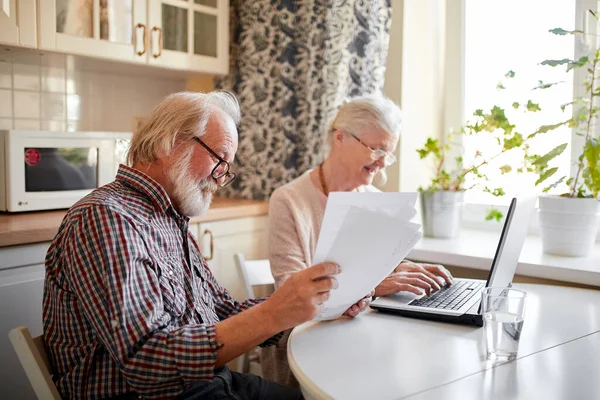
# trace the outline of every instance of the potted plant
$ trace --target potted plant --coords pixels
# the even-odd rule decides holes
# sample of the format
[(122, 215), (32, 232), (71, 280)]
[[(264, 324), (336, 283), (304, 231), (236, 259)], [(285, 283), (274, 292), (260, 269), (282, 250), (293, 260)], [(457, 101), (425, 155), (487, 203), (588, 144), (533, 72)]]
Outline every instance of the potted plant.
[[(558, 169), (551, 161), (566, 148), (557, 148), (544, 156), (534, 155), (528, 158), (529, 168), (540, 175), (537, 183), (546, 185), (544, 191), (565, 186), (565, 192), (560, 195), (541, 195), (539, 201), (540, 229), (544, 252), (564, 256), (587, 256), (591, 251), (595, 242), (600, 218), (600, 206), (598, 200), (600, 189), (600, 142), (595, 124), (600, 110), (597, 101), (600, 91), (599, 69), (600, 65), (600, 47), (596, 45), (587, 55), (577, 59), (547, 60), (541, 63), (552, 67), (565, 66), (567, 71), (580, 70), (586, 75), (583, 84), (583, 95), (562, 106), (563, 111), (568, 106), (573, 107), (572, 117), (567, 121), (581, 140), (573, 143), (572, 155), (576, 155), (574, 176), (568, 179), (563, 176), (548, 185), (549, 179), (555, 175)], [(582, 35), (583, 31), (567, 31), (560, 28), (549, 30), (556, 35)], [(598, 21), (598, 14), (590, 12)]]
[[(429, 158), (433, 160), (433, 176), (428, 186), (419, 188), (424, 235), (441, 238), (454, 238), (459, 232), (465, 191), (477, 187), (494, 196), (502, 196), (506, 193), (502, 187), (493, 187), (488, 176), (492, 168), (502, 174), (523, 172), (528, 168), (532, 170), (533, 156), (529, 155), (529, 143), (536, 136), (557, 128), (567, 123), (567, 121), (552, 125), (546, 125), (527, 135), (519, 132), (509, 119), (505, 108), (496, 105), (486, 112), (479, 109), (474, 112), (473, 119), (467, 123), (457, 132), (447, 134), (443, 141), (429, 137), (423, 147), (417, 150), (421, 159)], [(469, 163), (465, 164), (463, 155), (448, 157), (452, 148), (461, 145), (455, 142), (455, 137), (462, 135), (466, 136), (479, 135), (486, 135), (494, 140), (497, 145), (485, 152), (476, 148), (469, 158)], [(541, 110), (540, 105), (529, 100), (524, 103), (512, 102), (512, 112), (534, 113)], [(500, 221), (504, 215), (497, 209), (492, 207), (486, 215), (486, 220)], [(520, 150), (524, 157), (518, 157), (518, 163), (508, 161), (505, 154)], [(516, 74), (510, 70), (505, 76), (512, 79)], [(504, 85), (499, 84), (497, 89), (504, 89)]]

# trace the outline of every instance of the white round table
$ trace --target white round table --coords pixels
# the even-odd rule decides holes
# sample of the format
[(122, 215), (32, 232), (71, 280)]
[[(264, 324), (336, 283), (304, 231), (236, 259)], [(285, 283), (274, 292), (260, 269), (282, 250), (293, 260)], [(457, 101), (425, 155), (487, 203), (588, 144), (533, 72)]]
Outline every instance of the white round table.
[(414, 319), (381, 313), (371, 310), (354, 319), (343, 317), (335, 321), (306, 323), (294, 329), (288, 343), (288, 359), (292, 371), (300, 383), (304, 396), (308, 399), (454, 399), (471, 399), (592, 398), (600, 395), (600, 291), (556, 286), (518, 284), (514, 286), (528, 292), (525, 321), (516, 362), (501, 364), (486, 360), (483, 333), (481, 328)]

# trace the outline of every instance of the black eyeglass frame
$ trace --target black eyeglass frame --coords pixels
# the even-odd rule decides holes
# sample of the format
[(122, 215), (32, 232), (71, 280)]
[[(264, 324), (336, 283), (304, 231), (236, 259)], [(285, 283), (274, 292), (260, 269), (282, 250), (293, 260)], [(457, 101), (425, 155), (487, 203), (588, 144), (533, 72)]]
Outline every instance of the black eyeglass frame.
[[(218, 187), (224, 187), (231, 183), (236, 178), (236, 174), (230, 171), (230, 164), (215, 152), (199, 138), (194, 136), (193, 139), (199, 143), (203, 147), (215, 158), (219, 161), (218, 162), (211, 172), (211, 176), (218, 182), (218, 179), (225, 177), (225, 179)], [(223, 173), (219, 174), (217, 170), (221, 164), (225, 164), (225, 169)]]

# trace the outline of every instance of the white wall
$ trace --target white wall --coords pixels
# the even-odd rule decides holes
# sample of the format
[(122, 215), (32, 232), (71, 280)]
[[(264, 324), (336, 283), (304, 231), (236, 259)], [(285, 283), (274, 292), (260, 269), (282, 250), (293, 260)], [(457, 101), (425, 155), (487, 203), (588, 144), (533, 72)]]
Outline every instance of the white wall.
[[(445, 87), (445, 65), (447, 56), (453, 60), (458, 54), (446, 54), (446, 1), (428, 0), (392, 0), (393, 15), (384, 93), (401, 106), (404, 116), (403, 130), (400, 140), (398, 153), (400, 161), (387, 169), (389, 178), (383, 189), (389, 191), (416, 191), (420, 185), (426, 185), (431, 173), (430, 165), (419, 159), (416, 149), (422, 146), (428, 136), (442, 138), (446, 128), (445, 93), (449, 92)], [(456, 0), (449, 0), (449, 4)]]
[(75, 57), (49, 53), (42, 55), (36, 52), (15, 50), (10, 54), (6, 53), (0, 54), (0, 129), (66, 130), (71, 131), (91, 130), (110, 131), (133, 131), (133, 118), (146, 116), (165, 95), (186, 89), (186, 76), (163, 78), (141, 76), (131, 69), (124, 73), (108, 72), (100, 63), (96, 69), (90, 67), (93, 63), (82, 64)]

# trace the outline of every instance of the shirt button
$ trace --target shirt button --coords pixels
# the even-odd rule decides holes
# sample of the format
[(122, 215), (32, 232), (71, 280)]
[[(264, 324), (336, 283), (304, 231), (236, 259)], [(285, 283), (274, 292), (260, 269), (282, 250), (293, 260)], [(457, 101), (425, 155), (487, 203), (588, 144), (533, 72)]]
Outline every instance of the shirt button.
[(117, 320), (111, 320), (111, 324), (112, 328), (116, 330), (118, 328), (119, 324)]
[(171, 276), (173, 276), (173, 274), (174, 274), (172, 270), (169, 270), (168, 274)]

